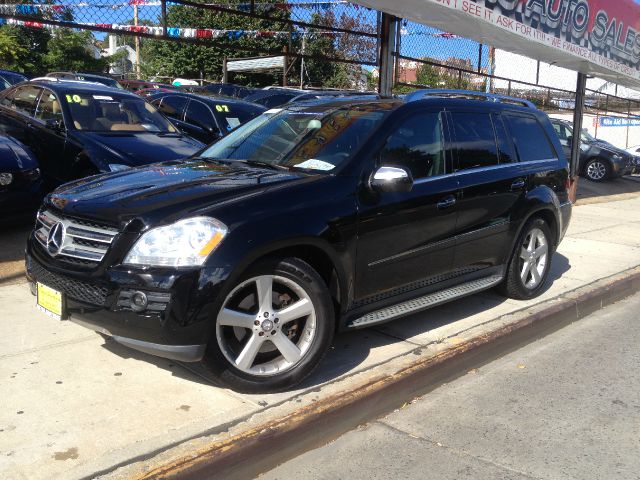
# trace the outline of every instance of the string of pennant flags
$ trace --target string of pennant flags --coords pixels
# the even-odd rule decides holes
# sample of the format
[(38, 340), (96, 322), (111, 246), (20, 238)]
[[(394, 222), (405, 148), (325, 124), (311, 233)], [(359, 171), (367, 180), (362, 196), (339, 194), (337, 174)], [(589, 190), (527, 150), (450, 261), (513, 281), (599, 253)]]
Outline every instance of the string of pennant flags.
[[(98, 3), (84, 2), (57, 4), (40, 4), (36, 3), (26, 4), (4, 4), (0, 5), (0, 11), (11, 10), (15, 13), (28, 15), (48, 11), (60, 12), (68, 8), (89, 8), (117, 10), (137, 6), (158, 7), (162, 5), (162, 2), (158, 0), (130, 0), (120, 3)], [(334, 0), (330, 1), (308, 2), (266, 3), (254, 3), (253, 8), (272, 8), (284, 10), (288, 10), (296, 8), (308, 8), (318, 10), (325, 10), (340, 5), (346, 5), (350, 2), (341, 0)], [(231, 4), (223, 4), (207, 3), (202, 5), (247, 11), (250, 11), (252, 7), (251, 3)], [(179, 6), (182, 4), (175, 2), (167, 1), (166, 6)], [(358, 5), (352, 4), (356, 9), (365, 8)]]
[[(334, 36), (345, 35), (340, 32), (316, 30), (304, 31), (243, 30), (187, 28), (177, 27), (167, 27), (166, 32), (169, 37), (184, 38), (217, 39), (226, 38), (232, 40), (244, 38), (279, 38), (283, 39), (319, 36)], [(159, 36), (164, 35), (163, 26), (152, 26), (106, 23), (91, 23), (83, 22), (76, 25), (80, 26), (90, 26), (112, 30), (136, 33), (142, 33)], [(0, 25), (5, 24), (35, 28), (55, 29), (60, 27), (39, 22), (0, 18)], [(401, 33), (405, 36), (418, 35), (447, 39), (455, 39), (460, 37), (444, 32), (432, 32), (408, 31), (404, 28)]]

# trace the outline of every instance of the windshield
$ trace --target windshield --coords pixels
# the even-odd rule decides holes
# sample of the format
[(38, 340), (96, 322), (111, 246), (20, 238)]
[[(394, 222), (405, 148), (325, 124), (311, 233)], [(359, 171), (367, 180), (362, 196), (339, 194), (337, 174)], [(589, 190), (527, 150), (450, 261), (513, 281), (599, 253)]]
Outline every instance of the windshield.
[(139, 132), (162, 133), (176, 133), (176, 129), (150, 104), (141, 99), (132, 97), (120, 97), (103, 94), (74, 93), (76, 94), (67, 94), (63, 97), (68, 104), (74, 126), (77, 130), (103, 132)]
[(321, 171), (330, 171), (343, 164), (361, 148), (394, 105), (390, 104), (366, 104), (320, 111), (298, 110), (268, 111), (235, 130), (203, 152), (202, 157), (223, 160), (241, 160), (262, 162), (282, 166)]

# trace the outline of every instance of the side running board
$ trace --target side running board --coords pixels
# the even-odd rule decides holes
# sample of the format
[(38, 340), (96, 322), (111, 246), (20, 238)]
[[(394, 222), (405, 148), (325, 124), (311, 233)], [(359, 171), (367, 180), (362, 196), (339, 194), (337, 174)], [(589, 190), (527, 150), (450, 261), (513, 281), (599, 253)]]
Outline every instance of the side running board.
[(497, 285), (503, 280), (503, 276), (490, 276), (459, 285), (448, 289), (443, 290), (382, 309), (365, 315), (354, 320), (348, 324), (348, 328), (361, 328), (382, 323), (440, 305), (459, 298), (463, 297), (488, 289)]

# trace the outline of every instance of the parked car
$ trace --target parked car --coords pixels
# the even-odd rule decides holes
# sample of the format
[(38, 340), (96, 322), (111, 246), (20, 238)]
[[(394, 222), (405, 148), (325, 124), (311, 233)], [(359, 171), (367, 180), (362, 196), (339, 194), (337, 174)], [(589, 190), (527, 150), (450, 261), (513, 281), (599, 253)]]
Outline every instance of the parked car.
[(31, 217), (37, 210), (42, 200), (43, 195), (41, 175), (37, 160), (27, 147), (15, 139), (4, 135), (0, 135), (0, 225), (12, 221)]
[(634, 157), (634, 160), (635, 168), (633, 173), (637, 173), (636, 174), (640, 173), (640, 145), (636, 145), (638, 146), (631, 147), (625, 150), (629, 153)]
[(99, 83), (113, 88), (124, 89), (124, 87), (116, 80), (110, 77), (94, 74), (71, 72), (52, 72), (45, 75), (48, 77), (69, 80), (85, 81)]
[(245, 101), (256, 103), (264, 106), (267, 108), (276, 108), (284, 105), (316, 99), (325, 98), (361, 96), (371, 99), (380, 97), (376, 94), (372, 94), (369, 92), (363, 93), (350, 91), (330, 90), (325, 91), (321, 90), (302, 90), (287, 88), (266, 88), (245, 97)]
[(258, 90), (254, 88), (237, 85), (228, 83), (212, 83), (204, 86), (208, 94), (220, 95), (242, 99)]
[(140, 96), (145, 98), (160, 93), (171, 93), (177, 91), (173, 88), (142, 88), (144, 89), (137, 90), (135, 93)]
[(141, 90), (146, 90), (150, 89), (155, 90), (161, 89), (176, 90), (171, 85), (153, 82), (149, 82), (140, 80), (119, 80), (119, 84), (125, 89), (137, 93)]
[(202, 142), (207, 143), (214, 142), (234, 128), (254, 118), (266, 110), (264, 107), (236, 99), (230, 99), (175, 92), (165, 92), (150, 96), (149, 101), (154, 105), (177, 126), (180, 130)]
[[(634, 173), (636, 166), (634, 156), (623, 150), (618, 148), (607, 142), (596, 139), (584, 129), (581, 133), (581, 151), (578, 169), (579, 174), (594, 182), (602, 182), (614, 178)], [(567, 157), (570, 158), (573, 129), (572, 123), (564, 120), (552, 119), (552, 124)]]
[[(224, 385), (243, 391), (261, 392), (287, 389), (306, 378), (327, 352), (335, 331), (372, 326), (495, 286), (512, 299), (531, 299), (544, 291), (554, 252), (567, 228), (572, 211), (567, 192), (569, 177), (567, 161), (547, 116), (529, 102), (484, 94), (437, 92), (423, 91), (407, 96), (407, 101), (352, 99), (306, 103), (263, 114), (235, 130), (187, 162), (158, 164), (65, 184), (46, 198), (25, 252), (27, 272), (41, 307), (58, 317), (73, 319), (134, 349), (187, 362), (202, 361)], [(87, 236), (92, 249), (83, 248)]]
[(27, 80), (27, 77), (17, 72), (6, 70), (0, 70), (0, 90), (6, 89), (16, 84)]
[(117, 90), (95, 83), (44, 78), (26, 82), (0, 93), (0, 130), (27, 145), (37, 157), (48, 185), (55, 185), (74, 179), (97, 173), (124, 169), (133, 166), (186, 157), (203, 148), (201, 143), (182, 134), (154, 107), (133, 93)]

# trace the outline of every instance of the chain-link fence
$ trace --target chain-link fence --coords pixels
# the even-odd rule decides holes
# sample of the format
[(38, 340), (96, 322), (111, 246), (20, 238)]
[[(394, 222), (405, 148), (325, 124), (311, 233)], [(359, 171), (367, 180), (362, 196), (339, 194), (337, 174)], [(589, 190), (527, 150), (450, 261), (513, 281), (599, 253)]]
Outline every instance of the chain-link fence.
[(286, 57), (284, 72), (237, 74), (230, 80), (250, 84), (269, 84), (279, 82), (283, 76), (287, 84), (308, 86), (365, 89), (370, 87), (370, 71), (377, 63), (379, 13), (344, 1), (305, 2), (301, 1), (278, 2), (274, 1), (233, 1), (213, 3), (203, 0), (47, 0), (40, 2), (11, 1), (0, 5), (0, 15), (6, 23), (19, 27), (40, 28), (55, 32), (69, 28), (95, 31), (93, 45), (101, 55), (111, 57), (112, 73), (139, 77), (161, 79), (177, 76), (220, 81), (224, 57), (240, 58), (269, 55)]

